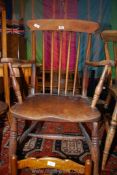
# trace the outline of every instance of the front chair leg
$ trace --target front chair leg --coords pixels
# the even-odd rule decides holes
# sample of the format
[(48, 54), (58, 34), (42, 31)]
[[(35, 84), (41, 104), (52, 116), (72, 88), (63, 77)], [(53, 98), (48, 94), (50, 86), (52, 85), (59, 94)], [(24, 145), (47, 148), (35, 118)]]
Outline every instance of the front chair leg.
[(102, 166), (102, 170), (104, 170), (106, 163), (109, 153), (110, 147), (111, 149), (112, 142), (114, 138), (116, 132), (117, 122), (117, 102), (112, 116), (112, 120), (110, 126), (110, 127), (107, 133), (107, 138), (106, 139), (104, 151), (103, 155)]
[(91, 154), (94, 165), (93, 175), (99, 175), (99, 146), (98, 131), (98, 122), (94, 122), (93, 124), (92, 135), (92, 149)]
[(16, 154), (17, 146), (17, 123), (16, 118), (13, 118), (12, 121), (10, 132), (10, 138), (9, 153), (9, 174), (12, 175), (17, 175), (17, 158)]

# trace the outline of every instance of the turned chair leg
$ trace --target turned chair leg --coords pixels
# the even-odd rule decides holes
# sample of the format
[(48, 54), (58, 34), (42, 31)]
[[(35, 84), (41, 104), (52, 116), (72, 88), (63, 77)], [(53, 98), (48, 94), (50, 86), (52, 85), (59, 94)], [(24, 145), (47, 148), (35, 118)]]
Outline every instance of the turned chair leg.
[(117, 122), (117, 102), (113, 113), (112, 119), (109, 130), (108, 129), (107, 136), (105, 146), (103, 155), (102, 166), (102, 170), (104, 170), (108, 156), (110, 148), (111, 148), (112, 142), (113, 141), (116, 130)]
[(14, 154), (14, 156), (12, 156), (11, 161), (11, 175), (17, 175), (17, 158)]
[(17, 159), (16, 155), (17, 145), (17, 122), (15, 118), (14, 119), (13, 117), (12, 122), (10, 133), (10, 138), (9, 153), (9, 174), (12, 175), (17, 175)]
[(92, 150), (91, 154), (94, 165), (93, 175), (99, 175), (99, 145), (98, 130), (98, 122), (94, 122), (93, 124), (92, 135)]

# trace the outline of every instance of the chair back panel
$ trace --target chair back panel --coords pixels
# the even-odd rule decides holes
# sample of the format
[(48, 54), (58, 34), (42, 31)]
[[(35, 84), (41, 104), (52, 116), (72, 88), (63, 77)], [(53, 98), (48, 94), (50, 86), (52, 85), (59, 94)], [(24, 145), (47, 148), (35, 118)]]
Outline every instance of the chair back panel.
[[(62, 88), (62, 93), (64, 92), (65, 95), (67, 95), (69, 87), (70, 76), (71, 76), (72, 82), (71, 88), (72, 90), (72, 94), (74, 95), (76, 90), (76, 86), (78, 82), (78, 65), (80, 57), (81, 43), (81, 38), (83, 34), (82, 33), (88, 34), (87, 35), (87, 46), (85, 50), (85, 60), (89, 60), (90, 56), (91, 42), (91, 35), (99, 29), (99, 24), (95, 22), (85, 21), (81, 20), (59, 19), (52, 19), (48, 20), (44, 19), (45, 20), (31, 20), (27, 22), (27, 24), (31, 31), (32, 35), (32, 60), (36, 61), (36, 57), (37, 41), (38, 38), (36, 33), (42, 31), (42, 53), (43, 51), (42, 58), (42, 92), (45, 93), (46, 91), (46, 77), (47, 77), (46, 73), (48, 72), (50, 73), (49, 80), (49, 84), (50, 94), (52, 94), (56, 91), (54, 91), (55, 82), (56, 82), (57, 90), (56, 92), (59, 96)], [(86, 68), (84, 68), (84, 73), (83, 88), (82, 92), (85, 96), (87, 92), (87, 85), (88, 75), (86, 71)], [(35, 74), (36, 72), (36, 68), (33, 64), (32, 69), (32, 93), (34, 93), (35, 86), (36, 80)], [(75, 49), (74, 63), (71, 68), (70, 64), (72, 60), (72, 54), (73, 42), (75, 42)], [(56, 42), (59, 44), (57, 44), (58, 52), (57, 54), (59, 59), (55, 60), (55, 48)], [(50, 47), (50, 58), (47, 60), (46, 55), (46, 49)], [(65, 53), (65, 59), (63, 62), (63, 56)], [(64, 44), (66, 45), (66, 49), (64, 51)], [(50, 40), (50, 44), (47, 39), (48, 37)], [(63, 42), (66, 37), (66, 43)], [(47, 61), (48, 61), (49, 66), (47, 66)], [(57, 41), (55, 39), (57, 36)], [(56, 66), (55, 64), (56, 61)]]

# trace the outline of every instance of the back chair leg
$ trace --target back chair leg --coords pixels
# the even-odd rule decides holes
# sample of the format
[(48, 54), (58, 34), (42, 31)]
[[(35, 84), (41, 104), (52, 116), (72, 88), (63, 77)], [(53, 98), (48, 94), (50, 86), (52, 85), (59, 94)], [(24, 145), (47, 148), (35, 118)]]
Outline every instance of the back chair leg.
[(92, 135), (92, 153), (91, 151), (92, 159), (94, 164), (94, 168), (93, 175), (99, 175), (99, 145), (98, 130), (98, 122), (94, 122), (93, 124)]
[(17, 159), (16, 155), (17, 143), (17, 122), (15, 118), (13, 118), (12, 121), (11, 129), (10, 134), (10, 139), (9, 154), (9, 174), (12, 175), (17, 175), (17, 169), (16, 165)]
[(104, 170), (105, 166), (108, 156), (110, 148), (111, 148), (112, 142), (113, 141), (116, 130), (117, 122), (117, 102), (115, 108), (115, 109), (113, 114), (111, 124), (109, 129), (107, 135), (105, 146), (103, 155), (102, 166), (102, 170)]

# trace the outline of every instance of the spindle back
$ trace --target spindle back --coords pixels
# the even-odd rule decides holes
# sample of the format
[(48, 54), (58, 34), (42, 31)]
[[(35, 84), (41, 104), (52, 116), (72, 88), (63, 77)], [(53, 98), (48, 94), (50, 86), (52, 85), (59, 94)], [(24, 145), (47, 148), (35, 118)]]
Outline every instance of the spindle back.
[[(42, 19), (38, 20), (31, 20), (27, 22), (27, 24), (30, 29), (32, 37), (32, 60), (36, 61), (37, 53), (37, 49), (39, 49), (38, 43), (40, 43), (36, 40), (40, 38), (37, 36), (37, 32), (43, 32), (39, 35), (42, 36), (42, 65), (41, 69), (42, 75), (42, 92), (45, 93), (46, 91), (46, 83), (47, 73), (48, 71), (49, 79), (49, 84), (50, 94), (53, 94), (55, 92), (54, 89), (55, 82), (56, 80), (57, 91), (56, 91), (59, 96), (61, 92), (62, 91), (66, 96), (67, 95), (69, 88), (70, 85), (71, 87), (73, 96), (75, 94), (77, 85), (79, 81), (78, 80), (78, 67), (79, 61), (85, 64), (85, 61), (89, 61), (91, 52), (91, 37), (99, 28), (99, 24), (95, 22), (86, 21), (82, 20), (60, 19), (46, 19), (40, 20)], [(83, 83), (82, 94), (86, 96), (87, 92), (87, 81), (88, 77), (87, 70), (85, 66), (82, 66), (84, 73)], [(87, 38), (86, 45), (82, 45), (83, 49), (85, 53), (84, 60), (80, 60), (81, 50), (81, 44), (82, 40), (84, 42), (81, 38), (83, 34), (87, 34)], [(36, 68), (34, 64), (32, 67), (32, 91), (30, 92), (34, 93), (35, 86), (36, 80), (35, 76)], [(72, 79), (72, 85), (69, 84)]]

